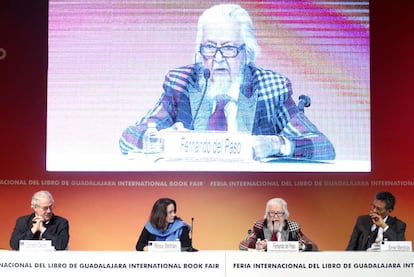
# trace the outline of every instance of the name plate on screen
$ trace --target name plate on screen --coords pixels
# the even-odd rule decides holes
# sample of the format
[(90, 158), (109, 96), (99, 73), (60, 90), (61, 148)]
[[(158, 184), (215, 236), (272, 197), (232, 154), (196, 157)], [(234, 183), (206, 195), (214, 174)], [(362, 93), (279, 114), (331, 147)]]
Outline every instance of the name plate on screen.
[(19, 243), (19, 251), (53, 251), (55, 250), (53, 246), (52, 245), (50, 240), (20, 240)]
[(238, 161), (252, 161), (252, 139), (250, 134), (244, 133), (214, 132), (194, 132), (188, 131), (186, 132), (167, 132), (163, 133), (164, 141), (164, 158), (168, 160), (175, 160), (179, 159), (188, 160), (199, 160), (203, 161), (207, 160)]
[(394, 251), (407, 252), (411, 252), (412, 250), (412, 242), (410, 241), (382, 241), (380, 245), (380, 251)]
[(181, 250), (181, 242), (179, 241), (149, 241), (148, 244), (148, 251), (155, 252), (180, 252)]
[(285, 251), (292, 252), (298, 252), (299, 250), (299, 242), (297, 241), (268, 241), (267, 244), (267, 251), (269, 252), (280, 251), (287, 252)]

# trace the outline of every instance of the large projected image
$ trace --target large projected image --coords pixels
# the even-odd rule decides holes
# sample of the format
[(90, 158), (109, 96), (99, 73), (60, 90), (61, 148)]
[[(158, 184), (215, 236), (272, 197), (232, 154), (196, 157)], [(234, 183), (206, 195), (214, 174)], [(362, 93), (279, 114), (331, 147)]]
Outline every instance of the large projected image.
[(234, 1), (234, 5), (222, 5), (217, 1), (204, 1), (184, 4), (180, 1), (86, 1), (80, 2), (49, 0), (49, 36), (46, 170), (51, 171), (230, 171), (303, 172), (367, 172), (371, 171), (370, 120), (370, 82), (369, 1), (338, 2), (334, 1)]

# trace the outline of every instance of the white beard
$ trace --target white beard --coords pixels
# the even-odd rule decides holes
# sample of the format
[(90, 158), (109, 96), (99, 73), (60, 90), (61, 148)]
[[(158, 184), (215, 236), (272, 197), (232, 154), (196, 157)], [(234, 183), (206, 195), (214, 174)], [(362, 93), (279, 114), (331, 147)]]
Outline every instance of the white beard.
[(281, 222), (283, 223), (279, 223), (275, 222), (274, 225), (271, 220), (268, 220), (267, 224), (267, 228), (270, 230), (277, 230), (279, 232), (283, 229), (284, 225), (284, 221)]
[(223, 79), (218, 80), (209, 82), (208, 85), (206, 93), (207, 98), (211, 100), (215, 99), (218, 95), (225, 95), (229, 96), (234, 99), (238, 99), (239, 89), (240, 91), (241, 78), (237, 78), (237, 79), (233, 81), (230, 79), (223, 80)]

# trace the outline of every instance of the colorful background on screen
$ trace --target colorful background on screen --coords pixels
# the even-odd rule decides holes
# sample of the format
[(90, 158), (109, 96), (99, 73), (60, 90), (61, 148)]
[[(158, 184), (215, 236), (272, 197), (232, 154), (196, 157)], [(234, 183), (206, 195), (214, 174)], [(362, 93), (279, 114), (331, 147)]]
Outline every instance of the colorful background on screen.
[[(156, 102), (161, 95), (164, 76), (168, 70), (194, 62), (197, 21), (203, 10), (220, 2), (210, 1), (184, 3), (180, 1), (132, 1), (49, 1), (49, 56), (48, 79), (47, 142), (47, 171), (104, 171), (131, 170), (130, 163), (119, 152), (118, 141), (123, 129), (139, 120)], [(252, 18), (261, 52), (255, 64), (265, 68), (272, 69), (289, 77), (292, 81), (295, 101), (302, 94), (310, 96), (313, 104), (306, 111), (307, 116), (330, 138), (336, 149), (337, 160), (370, 161), (369, 7), (367, 1), (340, 2), (334, 1), (235, 1), (247, 10)], [(353, 171), (361, 170), (354, 166)]]

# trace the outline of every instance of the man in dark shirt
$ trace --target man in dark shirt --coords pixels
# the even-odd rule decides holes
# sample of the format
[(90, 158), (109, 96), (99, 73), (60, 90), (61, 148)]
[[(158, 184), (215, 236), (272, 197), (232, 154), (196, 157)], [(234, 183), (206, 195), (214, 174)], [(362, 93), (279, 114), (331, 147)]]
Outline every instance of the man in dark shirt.
[(20, 240), (34, 240), (39, 239), (46, 240), (50, 240), (56, 250), (67, 250), (69, 239), (69, 227), (68, 220), (53, 213), (54, 203), (54, 199), (50, 192), (46, 191), (38, 191), (33, 196), (31, 202), (31, 208), (33, 209), (33, 213), (18, 218), (10, 239), (10, 245), (13, 250), (19, 250), (20, 244)]

